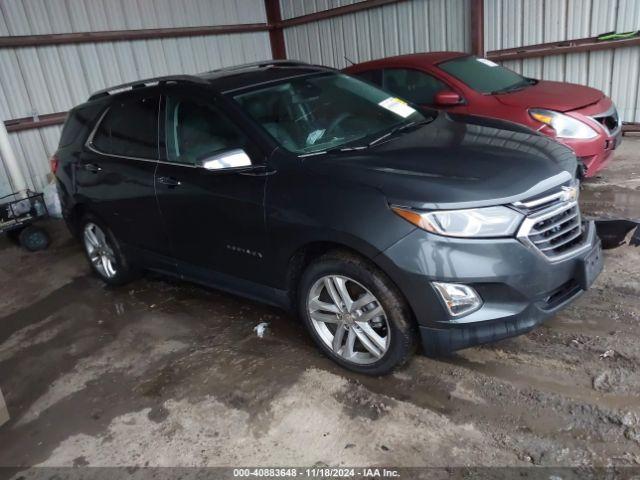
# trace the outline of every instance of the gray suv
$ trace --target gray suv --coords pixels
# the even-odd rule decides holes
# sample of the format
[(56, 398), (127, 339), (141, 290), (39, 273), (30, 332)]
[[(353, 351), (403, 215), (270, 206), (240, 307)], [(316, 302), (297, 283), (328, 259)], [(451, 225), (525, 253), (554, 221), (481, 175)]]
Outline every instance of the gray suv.
[(368, 83), (327, 68), (294, 62), (267, 62), (189, 76), (164, 77), (137, 82), (96, 93), (69, 114), (53, 164), (68, 226), (82, 240), (90, 266), (108, 284), (123, 284), (145, 269), (161, 272), (262, 301), (297, 313), (322, 351), (344, 367), (367, 374), (383, 374), (404, 363), (420, 341), (426, 354), (435, 355), (527, 332), (587, 290), (602, 267), (600, 244), (592, 224), (582, 220), (577, 202), (576, 159), (571, 150), (521, 126), (500, 121), (444, 113), (411, 105)]

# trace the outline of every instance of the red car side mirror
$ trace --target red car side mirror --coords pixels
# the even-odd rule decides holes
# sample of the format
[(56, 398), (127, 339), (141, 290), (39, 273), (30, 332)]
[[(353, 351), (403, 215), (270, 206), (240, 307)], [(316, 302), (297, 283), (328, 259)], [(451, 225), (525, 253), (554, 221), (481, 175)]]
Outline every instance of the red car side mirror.
[(453, 91), (447, 90), (443, 90), (435, 94), (434, 101), (437, 106), (449, 106), (458, 105), (462, 103), (463, 101), (462, 97), (457, 93)]

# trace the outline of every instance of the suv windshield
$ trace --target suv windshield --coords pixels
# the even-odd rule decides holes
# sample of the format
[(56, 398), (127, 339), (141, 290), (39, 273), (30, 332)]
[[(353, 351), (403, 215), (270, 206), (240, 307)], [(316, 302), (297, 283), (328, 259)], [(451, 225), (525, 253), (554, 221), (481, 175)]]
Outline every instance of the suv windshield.
[(332, 73), (298, 78), (257, 90), (235, 95), (234, 98), (248, 114), (285, 148), (297, 154), (306, 154), (347, 147), (351, 142), (364, 143), (366, 139), (373, 139), (386, 132), (426, 121), (424, 116), (406, 103), (371, 85), (346, 75)]
[(484, 94), (493, 94), (504, 93), (521, 89), (531, 85), (533, 81), (522, 76), (489, 60), (472, 56), (465, 56), (439, 63), (438, 67), (466, 84), (473, 89)]

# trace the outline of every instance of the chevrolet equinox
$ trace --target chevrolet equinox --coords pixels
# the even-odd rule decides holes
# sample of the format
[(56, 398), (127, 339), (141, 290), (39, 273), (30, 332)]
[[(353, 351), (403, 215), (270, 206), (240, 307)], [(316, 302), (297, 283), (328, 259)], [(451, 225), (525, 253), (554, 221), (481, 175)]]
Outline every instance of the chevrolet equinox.
[(160, 77), (99, 91), (69, 113), (53, 163), (66, 222), (83, 243), (90, 266), (109, 285), (123, 284), (145, 269), (204, 284), (297, 312), (320, 349), (342, 366), (366, 374), (384, 374), (406, 361), (419, 340), (426, 355), (437, 355), (527, 332), (587, 290), (603, 267), (600, 243), (592, 223), (582, 221), (577, 201), (576, 159), (571, 150), (525, 127), (498, 120), (440, 112), (409, 104), (366, 82), (328, 68), (289, 61), (271, 61), (187, 76)]

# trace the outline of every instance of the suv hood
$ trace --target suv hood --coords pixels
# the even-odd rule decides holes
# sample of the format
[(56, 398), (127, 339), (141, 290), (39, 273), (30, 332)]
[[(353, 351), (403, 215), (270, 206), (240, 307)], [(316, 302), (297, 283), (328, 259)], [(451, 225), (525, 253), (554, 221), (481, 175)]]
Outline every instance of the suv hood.
[(355, 152), (345, 152), (305, 158), (304, 165), (317, 173), (329, 176), (335, 181), (346, 181), (376, 188), (382, 191), (391, 203), (419, 208), (457, 208), (504, 204), (531, 197), (571, 180), (576, 170), (576, 157), (570, 149), (526, 128), (509, 122), (462, 115), (440, 114), (435, 121), (413, 132), (405, 133), (377, 146)]
[(595, 103), (603, 98), (604, 94), (599, 90), (581, 85), (566, 83), (540, 80), (536, 84), (514, 92), (495, 95), (495, 98), (500, 102), (506, 105), (528, 109), (529, 108), (545, 108), (562, 112), (578, 109)]

